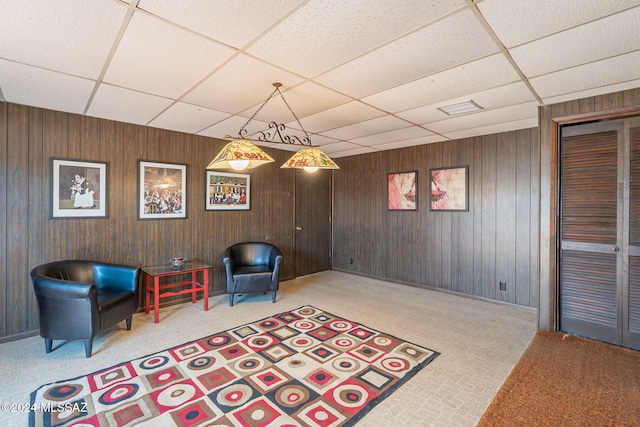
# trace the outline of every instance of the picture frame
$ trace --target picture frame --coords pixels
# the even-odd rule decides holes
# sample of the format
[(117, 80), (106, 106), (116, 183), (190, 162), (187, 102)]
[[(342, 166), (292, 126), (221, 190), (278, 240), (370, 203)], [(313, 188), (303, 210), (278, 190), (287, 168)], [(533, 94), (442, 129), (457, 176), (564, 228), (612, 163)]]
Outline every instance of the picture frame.
[(388, 194), (387, 203), (389, 211), (418, 211), (418, 170), (412, 171), (387, 173), (387, 192)]
[(454, 211), (465, 212), (469, 211), (469, 165), (430, 169), (430, 211)]
[(107, 193), (107, 177), (108, 163), (104, 162), (57, 158), (51, 157), (50, 162), (51, 180), (51, 200), (50, 219), (77, 218), (108, 218)]
[(138, 219), (181, 219), (186, 218), (187, 195), (186, 190), (187, 166), (183, 164), (163, 163), (139, 160), (138, 193)]
[(250, 175), (212, 171), (206, 171), (205, 210), (250, 210)]

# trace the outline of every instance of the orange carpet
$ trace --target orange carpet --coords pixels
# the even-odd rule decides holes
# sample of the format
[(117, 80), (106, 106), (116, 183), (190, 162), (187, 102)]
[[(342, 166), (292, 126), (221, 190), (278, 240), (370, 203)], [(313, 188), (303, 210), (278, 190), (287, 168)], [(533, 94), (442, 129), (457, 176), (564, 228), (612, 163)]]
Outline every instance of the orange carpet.
[(640, 352), (558, 332), (539, 331), (503, 385), (479, 422), (479, 426), (640, 426)]

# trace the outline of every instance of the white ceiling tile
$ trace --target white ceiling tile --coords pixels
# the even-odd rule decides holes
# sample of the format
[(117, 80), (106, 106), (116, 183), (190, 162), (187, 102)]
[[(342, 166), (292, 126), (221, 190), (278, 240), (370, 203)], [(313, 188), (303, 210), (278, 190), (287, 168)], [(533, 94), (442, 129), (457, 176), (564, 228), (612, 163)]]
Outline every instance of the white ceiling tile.
[(444, 134), (448, 134), (454, 131), (477, 128), (486, 125), (494, 125), (504, 122), (508, 122), (535, 117), (537, 119), (539, 102), (536, 101), (528, 103), (490, 110), (483, 110), (460, 116), (453, 116), (445, 120), (430, 123), (424, 126), (435, 133)]
[(623, 82), (640, 79), (640, 51), (631, 53), (553, 73), (530, 79), (532, 85), (541, 98), (546, 98), (586, 90)]
[(234, 50), (215, 43), (189, 32), (149, 16), (141, 12), (135, 12), (104, 77), (105, 82), (161, 96), (177, 98), (203, 79), (218, 66), (234, 54)]
[(552, 0), (483, 0), (476, 5), (503, 44), (508, 48), (537, 39), (628, 8), (638, 6), (638, 0)]
[(360, 102), (354, 101), (301, 119), (302, 124), (307, 131), (318, 133), (344, 126), (349, 124), (383, 116), (385, 113)]
[(398, 116), (416, 124), (425, 124), (442, 120), (449, 117), (443, 112), (437, 109), (440, 107), (455, 104), (465, 101), (472, 100), (485, 109), (491, 109), (500, 108), (509, 105), (513, 105), (535, 100), (535, 97), (523, 81), (518, 82), (490, 89), (485, 91), (469, 94), (462, 97), (455, 98), (397, 113)]
[(379, 150), (387, 150), (404, 148), (413, 146), (429, 144), (445, 141), (449, 139), (440, 135), (433, 135), (431, 136), (423, 137), (406, 140), (399, 141), (376, 145), (373, 147)]
[(99, 87), (87, 111), (87, 115), (113, 120), (145, 125), (171, 104), (172, 100), (126, 89), (102, 83)]
[(286, 82), (289, 86), (301, 83), (304, 79), (246, 55), (239, 55), (231, 60), (226, 66), (212, 75), (186, 95), (182, 100), (193, 104), (231, 113), (238, 113), (252, 107), (256, 107), (265, 100), (274, 89), (272, 82)]
[[(365, 154), (380, 151), (376, 148), (358, 146), (360, 147), (350, 149), (340, 150), (331, 153), (325, 152), (333, 159), (355, 155)], [(339, 162), (336, 162), (338, 165), (339, 167)]]
[(519, 80), (519, 76), (502, 54), (497, 54), (439, 73), (363, 98), (364, 102), (393, 113), (418, 107), (423, 105), (427, 102), (430, 104), (507, 84)]
[(518, 130), (523, 129), (534, 128), (538, 126), (538, 117), (530, 118), (486, 126), (482, 126), (482, 127), (451, 132), (443, 135), (453, 140), (477, 136), (493, 134)]
[(327, 154), (333, 157), (336, 153), (343, 152), (350, 150), (362, 149), (362, 146), (348, 142), (340, 141), (341, 142), (336, 142), (328, 145), (322, 146), (322, 150)]
[(238, 49), (243, 47), (295, 7), (299, 0), (269, 0), (268, 2), (258, 1), (198, 0), (140, 0), (138, 6), (142, 9), (189, 29)]
[(9, 102), (67, 112), (82, 114), (90, 97), (92, 91), (95, 85), (94, 81), (46, 70), (0, 59), (0, 87), (5, 98)]
[[(200, 135), (208, 136), (220, 139), (229, 136), (235, 138), (239, 136), (238, 134), (241, 129), (247, 124), (248, 118), (237, 116), (232, 116), (213, 125), (197, 133)], [(247, 134), (249, 135), (267, 127), (267, 123), (257, 120), (253, 120), (246, 126)]]
[(543, 98), (543, 102), (547, 105), (579, 99), (600, 95), (613, 93), (631, 89), (640, 88), (640, 80), (633, 80), (627, 82), (599, 87), (594, 89), (570, 93), (555, 97)]
[(248, 52), (269, 62), (279, 64), (288, 69), (308, 77), (319, 73), (360, 55), (367, 50), (371, 50), (465, 5), (463, 0), (416, 0), (394, 1), (366, 0), (347, 2), (340, 0), (311, 0), (246, 50)]
[(390, 130), (406, 128), (412, 125), (406, 121), (390, 115), (386, 115), (381, 117), (365, 121), (324, 132), (326, 136), (342, 139), (349, 140)]
[(464, 10), (432, 24), (317, 77), (317, 81), (336, 88), (349, 95), (356, 97), (364, 96), (475, 60), (499, 51), (498, 47), (471, 11)]
[(190, 104), (179, 102), (170, 107), (151, 122), (150, 126), (192, 133), (196, 133), (201, 130), (221, 121), (230, 116), (228, 113), (221, 112)]
[(383, 144), (426, 137), (433, 135), (433, 132), (430, 131), (418, 126), (413, 126), (405, 128), (389, 131), (363, 137), (351, 139), (352, 142), (362, 145), (371, 146), (376, 146)]
[(513, 49), (509, 52), (515, 61), (526, 76), (531, 77), (630, 52), (640, 49), (640, 31), (637, 26), (640, 21), (640, 7), (624, 12), (559, 33)]
[[(255, 117), (267, 122), (272, 121), (287, 123), (296, 122), (292, 112), (301, 120), (305, 117), (344, 104), (352, 100), (346, 96), (313, 82), (308, 82), (292, 87), (288, 83), (280, 81), (283, 85), (280, 89), (286, 103), (283, 100), (277, 93), (274, 96)], [(242, 113), (246, 115), (253, 114), (257, 110), (258, 106)], [(265, 94), (263, 101), (268, 97)], [(269, 89), (274, 90), (270, 84)]]
[(127, 6), (115, 2), (98, 0), (88, 0), (80, 3), (43, 0), (3, 1), (1, 6), (2, 12), (2, 25), (0, 25), (0, 57), (82, 77), (97, 79), (112, 47), (127, 11)]

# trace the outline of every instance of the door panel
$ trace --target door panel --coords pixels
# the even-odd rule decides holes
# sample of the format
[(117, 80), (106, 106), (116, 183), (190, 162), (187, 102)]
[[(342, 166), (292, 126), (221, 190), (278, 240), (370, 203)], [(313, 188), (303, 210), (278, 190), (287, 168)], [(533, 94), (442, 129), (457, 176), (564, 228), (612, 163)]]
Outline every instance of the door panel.
[(329, 270), (331, 266), (331, 203), (331, 172), (320, 170), (314, 173), (308, 173), (302, 170), (296, 170), (295, 195), (295, 275), (302, 276), (321, 271)]
[(623, 158), (619, 149), (622, 132), (622, 122), (603, 122), (563, 128), (560, 151), (560, 237), (560, 330), (616, 344), (622, 344), (619, 297), (621, 292), (622, 260), (620, 248), (622, 244), (622, 214), (618, 208), (622, 201), (622, 189), (617, 182), (622, 170)]
[(628, 240), (629, 252), (628, 282), (624, 292), (623, 302), (627, 310), (623, 326), (625, 333), (626, 346), (640, 350), (640, 117), (628, 120), (628, 129), (630, 151), (629, 182), (629, 209), (628, 220), (629, 236)]

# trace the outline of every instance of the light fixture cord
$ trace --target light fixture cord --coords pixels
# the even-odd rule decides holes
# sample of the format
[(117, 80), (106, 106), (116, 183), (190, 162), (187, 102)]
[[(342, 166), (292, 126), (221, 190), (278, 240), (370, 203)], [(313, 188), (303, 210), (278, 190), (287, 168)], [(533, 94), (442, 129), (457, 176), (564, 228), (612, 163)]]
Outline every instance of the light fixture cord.
[(253, 120), (258, 113), (266, 104), (273, 96), (276, 92), (279, 92), (279, 88), (277, 86), (274, 91), (271, 94), (254, 113), (249, 119), (240, 129), (238, 133), (238, 135), (240, 139), (244, 138), (243, 131), (245, 131), (245, 127)]
[(296, 120), (302, 130), (307, 138), (309, 138), (309, 136), (296, 115), (291, 108), (288, 103), (279, 89), (279, 87), (276, 87), (276, 91), (278, 92), (291, 113)]
[(245, 129), (260, 111), (275, 94), (277, 92), (279, 93), (282, 99), (289, 110), (304, 133), (307, 139), (310, 140), (310, 138), (307, 132), (302, 125), (296, 114), (293, 111), (284, 97), (278, 86), (276, 86), (274, 91), (270, 95), (254, 113), (244, 125), (239, 129), (238, 135), (240, 139), (244, 138), (243, 131), (246, 133)]

